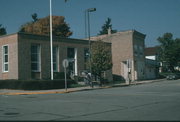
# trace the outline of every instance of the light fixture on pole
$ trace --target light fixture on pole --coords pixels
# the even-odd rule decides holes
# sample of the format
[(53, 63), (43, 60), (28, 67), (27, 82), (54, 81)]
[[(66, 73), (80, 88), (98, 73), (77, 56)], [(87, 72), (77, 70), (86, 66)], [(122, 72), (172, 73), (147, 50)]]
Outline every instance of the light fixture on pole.
[(90, 20), (89, 13), (92, 12), (96, 11), (96, 8), (90, 8), (88, 9), (87, 10), (87, 16), (88, 20), (87, 18), (88, 22), (88, 33), (89, 47), (89, 63), (90, 73), (92, 73), (91, 60), (91, 47), (90, 34)]
[(51, 0), (49, 1), (50, 3), (50, 50), (51, 64), (51, 80), (55, 79), (53, 77), (53, 44), (52, 39), (53, 41), (52, 36), (52, 4), (51, 6), (52, 2)]

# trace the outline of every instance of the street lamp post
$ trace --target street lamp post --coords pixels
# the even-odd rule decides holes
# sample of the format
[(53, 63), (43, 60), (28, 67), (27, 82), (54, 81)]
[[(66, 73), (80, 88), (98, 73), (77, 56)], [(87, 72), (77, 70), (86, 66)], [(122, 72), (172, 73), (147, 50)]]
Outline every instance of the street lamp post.
[(87, 13), (88, 27), (88, 33), (89, 47), (89, 61), (90, 73), (92, 74), (91, 60), (91, 47), (90, 34), (90, 20), (89, 13), (92, 12), (96, 11), (96, 8), (89, 8), (88, 10), (87, 8)]
[(55, 79), (53, 77), (53, 48), (52, 35), (52, 1), (51, 0), (49, 1), (50, 3), (50, 53), (51, 57), (50, 55), (51, 59), (51, 80)]

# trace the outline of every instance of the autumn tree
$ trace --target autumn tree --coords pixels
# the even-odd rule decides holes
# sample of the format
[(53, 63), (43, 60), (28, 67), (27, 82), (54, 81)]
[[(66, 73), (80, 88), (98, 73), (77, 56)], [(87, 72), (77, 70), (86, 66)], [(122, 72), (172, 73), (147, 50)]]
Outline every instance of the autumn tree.
[[(49, 35), (50, 33), (50, 25), (49, 16), (47, 16), (47, 17), (36, 20), (37, 19), (37, 16), (35, 15), (31, 16), (34, 18), (35, 22), (29, 22), (21, 26), (20, 31), (18, 32), (23, 32), (35, 34), (44, 35)], [(65, 22), (65, 18), (62, 16), (52, 16), (52, 33), (54, 36), (67, 37), (71, 36), (72, 35), (72, 31), (71, 33), (69, 25)]]
[(178, 66), (179, 66), (180, 60), (180, 39), (176, 38), (178, 39), (173, 39), (173, 34), (169, 33), (165, 33), (163, 36), (158, 38), (157, 40), (159, 41), (160, 45), (159, 60), (163, 63), (163, 67), (164, 71), (168, 71), (169, 70), (173, 72), (175, 71), (175, 67)]
[(112, 67), (112, 61), (111, 50), (111, 46), (104, 42), (100, 40), (92, 43), (91, 54), (91, 60), (92, 74), (99, 77), (101, 83), (102, 85), (102, 73), (106, 71), (111, 69)]
[(111, 29), (111, 33), (116, 33), (118, 31), (116, 30), (112, 30), (111, 18), (110, 20), (110, 18), (106, 18), (108, 19), (106, 20), (104, 25), (102, 26), (102, 30), (100, 31), (98, 35), (101, 35), (108, 34), (108, 29)]
[(7, 28), (2, 27), (2, 24), (0, 24), (0, 37), (2, 35), (6, 35), (7, 34), (6, 29)]

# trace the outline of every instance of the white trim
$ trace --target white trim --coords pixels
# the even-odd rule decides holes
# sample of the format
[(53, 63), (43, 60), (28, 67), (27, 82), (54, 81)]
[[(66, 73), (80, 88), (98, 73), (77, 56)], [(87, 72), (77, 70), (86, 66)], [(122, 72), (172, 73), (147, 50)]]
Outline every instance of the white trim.
[(78, 71), (77, 58), (78, 53), (77, 55), (78, 52), (78, 49), (76, 48), (74, 48), (74, 54), (75, 52), (74, 57), (75, 62), (74, 63), (75, 67), (74, 65), (75, 70), (74, 68), (75, 72), (74, 70), (75, 74), (74, 72), (75, 76), (78, 76)]
[[(9, 46), (7, 43), (6, 45), (2, 45), (2, 72), (5, 73), (9, 72)], [(7, 54), (4, 53), (4, 47), (7, 47), (8, 48), (7, 53)], [(8, 62), (5, 62), (5, 56), (6, 54), (8, 57)], [(5, 69), (5, 65), (8, 65), (8, 70), (6, 72)]]

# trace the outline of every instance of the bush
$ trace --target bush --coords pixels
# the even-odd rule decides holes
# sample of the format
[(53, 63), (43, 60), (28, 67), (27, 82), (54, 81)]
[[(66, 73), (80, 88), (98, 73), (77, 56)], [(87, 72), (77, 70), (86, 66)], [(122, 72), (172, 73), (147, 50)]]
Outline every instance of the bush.
[[(64, 88), (65, 84), (65, 81), (63, 80), (0, 80), (0, 89), (13, 89), (28, 90), (40, 90), (55, 89), (59, 89)], [(75, 84), (75, 81), (71, 80), (67, 80), (67, 86), (70, 87), (70, 85)]]
[(77, 82), (78, 82), (81, 81), (79, 82), (84, 81), (84, 78), (79, 76), (74, 76), (74, 80)]
[(113, 74), (113, 81), (125, 81), (125, 80), (122, 76)]
[[(64, 72), (54, 72), (54, 79), (65, 79), (65, 75)], [(67, 75), (67, 79), (70, 79), (70, 75), (66, 74)]]

